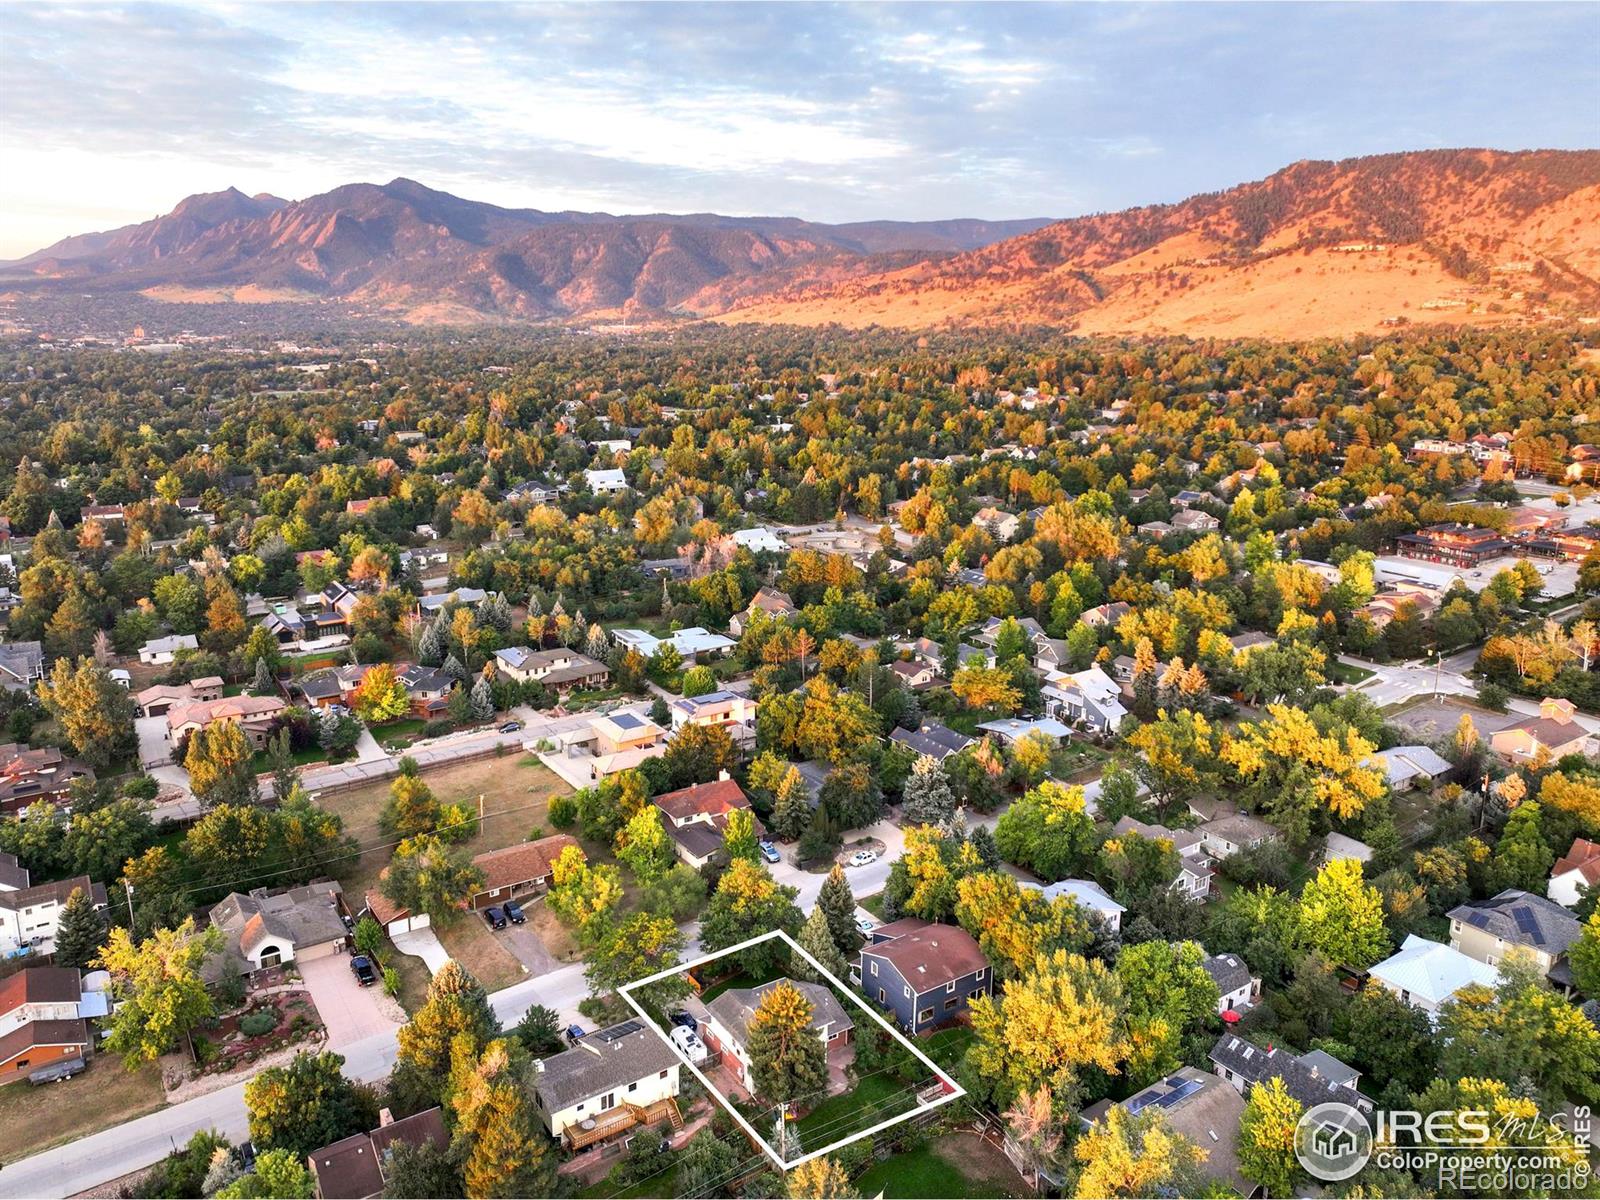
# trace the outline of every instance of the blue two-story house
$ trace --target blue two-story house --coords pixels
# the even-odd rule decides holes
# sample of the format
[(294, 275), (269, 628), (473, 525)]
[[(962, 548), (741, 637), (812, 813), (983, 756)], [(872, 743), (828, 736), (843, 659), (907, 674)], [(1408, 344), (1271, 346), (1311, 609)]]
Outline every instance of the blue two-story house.
[(973, 997), (992, 994), (992, 970), (974, 938), (959, 927), (906, 918), (872, 930), (871, 942), (861, 949), (859, 967), (861, 985), (866, 997), (891, 1011), (902, 1029), (917, 1034), (962, 1017)]

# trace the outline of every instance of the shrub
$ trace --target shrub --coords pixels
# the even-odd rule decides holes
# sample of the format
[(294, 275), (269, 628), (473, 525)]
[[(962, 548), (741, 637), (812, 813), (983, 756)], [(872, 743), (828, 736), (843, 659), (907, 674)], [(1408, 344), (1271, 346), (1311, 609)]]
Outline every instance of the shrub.
[(159, 783), (154, 777), (147, 775), (141, 775), (125, 783), (123, 787), (123, 794), (133, 799), (152, 800), (159, 792)]
[(383, 985), (385, 993), (392, 998), (398, 997), (401, 989), (401, 979), (398, 971), (392, 967), (384, 967), (383, 972)]
[(239, 1020), (239, 1030), (248, 1037), (260, 1036), (274, 1030), (279, 1022), (275, 1009), (263, 1008), (250, 1012)]
[(548, 815), (550, 822), (555, 828), (564, 830), (572, 827), (577, 820), (578, 808), (576, 801), (572, 795), (561, 795), (551, 797), (548, 807)]

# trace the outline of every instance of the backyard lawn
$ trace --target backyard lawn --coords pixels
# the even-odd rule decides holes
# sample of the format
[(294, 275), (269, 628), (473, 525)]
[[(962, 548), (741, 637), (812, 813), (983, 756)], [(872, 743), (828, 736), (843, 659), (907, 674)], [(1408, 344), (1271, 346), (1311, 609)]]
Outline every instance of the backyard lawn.
[(1326, 672), (1331, 682), (1342, 684), (1358, 684), (1373, 677), (1374, 673), (1372, 670), (1333, 660), (1326, 664)]
[(917, 1106), (916, 1085), (907, 1085), (888, 1073), (867, 1076), (848, 1091), (827, 1099), (799, 1121), (798, 1130), (801, 1144), (809, 1149), (815, 1149), (843, 1139), (890, 1118), (910, 1111)]
[(941, 1137), (937, 1143), (927, 1144), (875, 1164), (853, 1182), (856, 1193), (867, 1196), (880, 1195), (894, 1200), (918, 1200), (940, 1198), (1018, 1197), (1032, 1194), (1005, 1156), (972, 1134), (960, 1133)]
[(162, 1108), (166, 1101), (158, 1065), (149, 1065), (135, 1072), (125, 1071), (118, 1058), (104, 1053), (91, 1059), (85, 1072), (68, 1081), (35, 1087), (21, 1081), (0, 1089), (0, 1128), (8, 1129), (5, 1158), (10, 1162)]

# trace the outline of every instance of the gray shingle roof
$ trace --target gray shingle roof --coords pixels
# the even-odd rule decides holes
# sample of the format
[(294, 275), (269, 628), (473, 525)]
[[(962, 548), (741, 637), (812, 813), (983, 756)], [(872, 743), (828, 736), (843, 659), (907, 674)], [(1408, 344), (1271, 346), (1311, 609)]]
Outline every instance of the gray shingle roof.
[[(730, 989), (710, 1002), (707, 1007), (723, 1027), (733, 1034), (742, 1046), (748, 1042), (748, 1023), (766, 992), (784, 980), (774, 980), (754, 988), (744, 989)], [(854, 1023), (838, 1000), (828, 988), (818, 984), (793, 980), (787, 980), (813, 1005), (812, 1028), (818, 1028), (829, 1022), (835, 1032), (852, 1029)]]
[(1309, 1057), (1296, 1058), (1287, 1051), (1276, 1047), (1266, 1050), (1234, 1034), (1224, 1034), (1211, 1049), (1210, 1060), (1219, 1067), (1231, 1070), (1234, 1076), (1250, 1084), (1281, 1078), (1289, 1094), (1309, 1108), (1323, 1102), (1337, 1101), (1368, 1109), (1370, 1105), (1346, 1080), (1350, 1069), (1332, 1058), (1328, 1060), (1338, 1068), (1333, 1079), (1319, 1069), (1317, 1060)]
[(1517, 889), (1507, 889), (1487, 900), (1458, 906), (1447, 914), (1451, 919), (1484, 931), (1498, 938), (1555, 956), (1564, 954), (1581, 933), (1582, 925), (1570, 911), (1545, 897)]
[(608, 1091), (645, 1078), (679, 1065), (681, 1061), (658, 1033), (637, 1020), (629, 1020), (589, 1034), (575, 1047), (542, 1060), (542, 1067), (533, 1078), (546, 1112), (555, 1113)]

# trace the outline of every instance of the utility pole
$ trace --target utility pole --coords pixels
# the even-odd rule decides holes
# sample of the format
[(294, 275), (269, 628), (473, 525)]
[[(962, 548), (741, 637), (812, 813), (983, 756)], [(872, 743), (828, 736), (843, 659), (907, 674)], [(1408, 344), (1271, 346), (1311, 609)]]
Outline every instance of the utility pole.
[(133, 886), (126, 880), (124, 880), (127, 898), (130, 931), (132, 930), (135, 921), (133, 903)]

